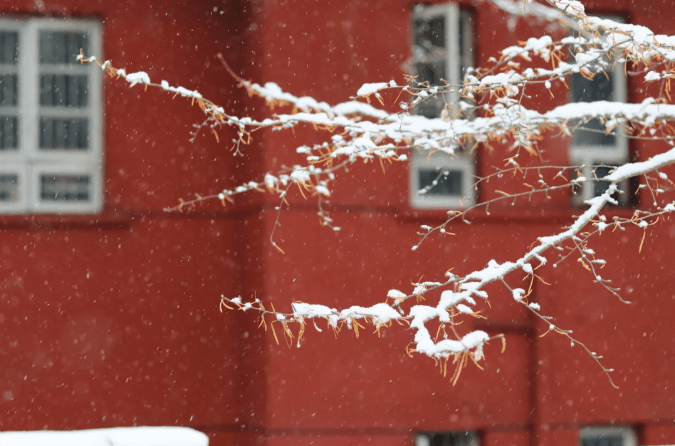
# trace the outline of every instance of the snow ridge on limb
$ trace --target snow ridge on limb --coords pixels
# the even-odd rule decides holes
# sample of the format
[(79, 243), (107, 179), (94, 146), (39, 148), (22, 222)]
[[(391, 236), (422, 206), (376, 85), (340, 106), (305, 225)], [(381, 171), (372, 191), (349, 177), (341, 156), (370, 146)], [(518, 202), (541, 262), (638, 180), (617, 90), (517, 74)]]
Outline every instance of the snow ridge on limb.
[[(243, 302), (241, 298), (227, 298), (221, 295), (221, 308), (232, 310), (236, 308), (242, 311), (256, 310), (260, 313), (261, 325), (267, 327), (266, 317), (271, 316), (270, 326), (278, 344), (280, 342), (273, 324), (280, 324), (289, 347), (297, 337), (296, 345), (300, 348), (306, 324), (310, 319), (318, 332), (323, 331), (315, 324), (315, 319), (324, 319), (337, 336), (343, 326), (353, 331), (358, 339), (360, 329), (366, 328), (360, 322), (372, 325), (378, 334), (382, 328), (390, 326), (393, 321), (408, 323), (415, 332), (413, 347), (408, 348), (408, 354), (419, 353), (441, 361), (443, 373), (447, 373), (447, 361), (452, 358), (456, 366), (453, 376), (453, 383), (457, 382), (459, 375), (470, 359), (477, 365), (483, 357), (483, 347), (488, 341), (502, 336), (491, 337), (483, 331), (479, 330), (472, 331), (455, 340), (447, 338), (447, 333), (442, 340), (433, 340), (425, 324), (437, 318), (444, 324), (452, 324), (454, 318), (461, 313), (473, 314), (472, 310), (462, 311), (460, 307), (469, 308), (459, 302), (476, 304), (470, 296), (471, 292), (461, 292), (451, 298), (446, 290), (438, 306), (418, 305), (413, 306), (407, 315), (386, 303), (381, 303), (368, 307), (354, 306), (341, 310), (322, 305), (299, 302), (292, 303), (292, 313), (285, 314), (275, 310), (269, 311), (258, 298), (253, 302)], [(297, 324), (298, 328), (294, 334), (290, 324)], [(389, 293), (399, 297), (402, 293), (393, 290)]]
[(257, 95), (263, 98), (273, 107), (278, 105), (282, 106), (289, 105), (304, 113), (321, 112), (331, 117), (354, 115), (358, 115), (370, 117), (377, 119), (387, 119), (389, 114), (368, 104), (357, 101), (350, 101), (332, 106), (325, 102), (320, 102), (310, 97), (297, 97), (284, 91), (275, 83), (269, 82), (262, 86), (258, 84), (242, 80), (241, 83), (251, 94)]
[[(566, 19), (566, 16), (558, 9), (534, 2), (528, 1), (524, 3), (522, 0), (478, 0), (481, 2), (488, 2), (492, 4), (508, 14), (509, 26), (512, 29), (516, 28), (513, 20), (517, 18), (523, 18), (534, 19), (540, 21), (558, 24)], [(570, 24), (564, 24), (566, 27)]]

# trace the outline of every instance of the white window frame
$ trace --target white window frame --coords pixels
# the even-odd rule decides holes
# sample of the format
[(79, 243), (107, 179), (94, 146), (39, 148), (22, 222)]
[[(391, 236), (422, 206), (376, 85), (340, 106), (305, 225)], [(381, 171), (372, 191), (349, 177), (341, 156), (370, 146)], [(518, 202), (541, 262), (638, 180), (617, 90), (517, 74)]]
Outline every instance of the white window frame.
[[(438, 151), (432, 152), (425, 150), (415, 150), (412, 155), (409, 177), (410, 202), (412, 207), (422, 209), (434, 209), (465, 208), (474, 204), (476, 200), (476, 193), (474, 185), (475, 173), (475, 160), (470, 150), (462, 150), (458, 147), (454, 155)], [(469, 12), (461, 10), (456, 3), (444, 3), (446, 4), (424, 5), (419, 4), (414, 6), (412, 20), (420, 19), (428, 21), (439, 16), (445, 18), (446, 65), (447, 81), (452, 84), (457, 85), (462, 84), (463, 78), (461, 71), (461, 65), (468, 67), (473, 65), (473, 18)], [(422, 187), (419, 180), (419, 170), (430, 168), (436, 170), (439, 174), (444, 170), (459, 170), (463, 171), (462, 186), (462, 194), (453, 196), (447, 195), (436, 195), (432, 193), (420, 194)], [(457, 104), (460, 98), (457, 92), (444, 93), (444, 99), (447, 104)], [(461, 41), (464, 48), (460, 51), (460, 30), (464, 31)], [(460, 21), (464, 21), (464, 26), (460, 28)], [(460, 55), (464, 58), (460, 62)], [(413, 49), (413, 60), (415, 53)]]
[[(11, 110), (6, 107), (0, 107), (0, 112), (13, 113), (19, 117), (19, 150), (0, 150), (0, 164), (4, 173), (14, 166), (20, 177), (18, 200), (10, 203), (0, 203), (0, 214), (35, 214), (39, 213), (80, 214), (99, 213), (103, 208), (103, 183), (102, 178), (103, 166), (102, 83), (100, 74), (86, 64), (59, 65), (39, 64), (39, 33), (46, 30), (53, 31), (82, 32), (88, 34), (91, 54), (102, 58), (102, 31), (100, 23), (93, 20), (13, 17), (0, 19), (0, 30), (17, 31), (19, 36), (19, 51), (16, 69), (18, 75), (18, 105)], [(40, 139), (39, 122), (41, 117), (86, 117), (88, 124), (88, 148), (84, 150), (63, 150), (57, 149), (39, 150)], [(41, 73), (52, 74), (78, 74), (87, 76), (88, 95), (86, 107), (49, 107), (40, 105), (40, 77)], [(78, 174), (91, 176), (90, 200), (86, 202), (70, 201), (47, 201), (41, 199), (40, 186), (40, 177), (42, 173), (57, 174)], [(0, 72), (5, 72), (0, 64)]]
[[(617, 126), (614, 132), (615, 140), (614, 146), (596, 145), (575, 145), (573, 136), (570, 153), (571, 162), (576, 165), (583, 165), (581, 172), (586, 179), (591, 180), (595, 178), (591, 166), (601, 164), (612, 166), (619, 166), (628, 162), (629, 149), (628, 138), (624, 131), (623, 126)], [(624, 72), (624, 64), (616, 62), (612, 67), (611, 71), (606, 74), (612, 77), (614, 102), (628, 102), (626, 76)], [(581, 184), (581, 188), (573, 199), (573, 204), (582, 205), (585, 201), (594, 197), (595, 181), (587, 181)], [(619, 196), (615, 196), (621, 204), (625, 204), (627, 200), (627, 184), (621, 184), (620, 188), (625, 192)], [(599, 15), (600, 17), (612, 20), (619, 23), (625, 23), (624, 19), (618, 16), (608, 15)], [(599, 72), (595, 76), (605, 76), (604, 72)], [(570, 102), (573, 102), (572, 92), (570, 89)]]
[[(41, 213), (59, 213), (64, 211), (64, 204), (67, 204), (67, 213), (89, 213), (92, 206), (92, 201), (97, 201), (97, 196), (96, 191), (102, 191), (102, 186), (100, 170), (95, 173), (88, 165), (68, 164), (39, 164), (30, 168), (33, 174), (30, 178), (29, 191), (33, 195), (29, 197), (29, 202), (35, 203), (36, 206), (35, 211)], [(87, 202), (77, 202), (79, 201), (66, 202), (43, 200), (41, 198), (41, 179), (42, 175), (55, 176), (63, 175), (68, 176), (74, 175), (81, 176), (88, 176), (91, 178), (90, 187), (90, 193), (94, 194), (91, 201)]]
[(582, 428), (579, 432), (580, 443), (585, 438), (594, 438), (604, 436), (620, 436), (623, 442), (623, 446), (638, 446), (636, 433), (633, 428), (622, 426), (590, 426)]
[(477, 433), (473, 431), (449, 431), (447, 432), (435, 432), (417, 433), (415, 441), (415, 446), (430, 446), (430, 436), (440, 434), (451, 434), (455, 433), (460, 434), (468, 434), (470, 446), (479, 446), (479, 439)]
[[(473, 157), (469, 154), (461, 153), (455, 156), (442, 152), (416, 151), (412, 158), (410, 180), (410, 197), (413, 207), (427, 209), (464, 208), (475, 204), (475, 163)], [(419, 173), (423, 169), (434, 169), (442, 179), (443, 170), (458, 170), (462, 172), (462, 185), (463, 195), (439, 195), (420, 193), (424, 186), (420, 184)]]

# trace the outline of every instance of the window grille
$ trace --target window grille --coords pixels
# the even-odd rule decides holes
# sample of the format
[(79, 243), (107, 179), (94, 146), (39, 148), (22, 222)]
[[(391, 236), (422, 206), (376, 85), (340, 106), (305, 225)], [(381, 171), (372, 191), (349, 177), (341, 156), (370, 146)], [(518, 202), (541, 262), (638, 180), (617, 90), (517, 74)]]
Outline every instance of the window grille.
[[(417, 83), (427, 82), (431, 87), (444, 86), (448, 83), (452, 85), (461, 85), (466, 72), (473, 63), (473, 22), (471, 13), (461, 10), (456, 3), (430, 5), (415, 5), (413, 12), (413, 63)], [(472, 154), (457, 147), (454, 155), (436, 152), (431, 154), (422, 150), (414, 152), (412, 157), (410, 179), (411, 206), (419, 208), (444, 208), (463, 207), (473, 204), (475, 197), (474, 183), (475, 165)], [(459, 96), (457, 92), (449, 92), (430, 97), (414, 107), (414, 113), (430, 118), (439, 118), (445, 108), (452, 117), (459, 112)]]
[(0, 213), (96, 213), (102, 209), (102, 169), (103, 161), (101, 75), (89, 66), (81, 64), (76, 60), (81, 48), (85, 54), (101, 56), (101, 29), (99, 23), (87, 20), (0, 18), (0, 166)]
[[(599, 119), (592, 119), (584, 124), (572, 134), (571, 163), (585, 166), (579, 172), (588, 180), (575, 190), (574, 204), (581, 205), (585, 201), (606, 191), (609, 186), (606, 182), (596, 180), (609, 174), (613, 167), (618, 167), (628, 161), (628, 139), (624, 132), (623, 127), (619, 126), (611, 133), (607, 134), (605, 125)], [(598, 101), (627, 102), (627, 90), (623, 64), (618, 62), (609, 60), (607, 72), (599, 72), (590, 80), (577, 73), (571, 76), (570, 89), (570, 102), (593, 102)], [(614, 197), (622, 204), (626, 204), (628, 200), (628, 194), (624, 193)], [(617, 22), (624, 22), (620, 17), (603, 16)], [(619, 186), (625, 193), (628, 189), (627, 183)], [(590, 166), (607, 166), (595, 168)]]
[(479, 446), (478, 437), (475, 432), (466, 431), (468, 432), (446, 432), (426, 433), (418, 434), (416, 441), (416, 446)]
[(586, 427), (580, 430), (579, 437), (579, 446), (637, 446), (637, 438), (633, 429), (626, 427), (613, 427)]

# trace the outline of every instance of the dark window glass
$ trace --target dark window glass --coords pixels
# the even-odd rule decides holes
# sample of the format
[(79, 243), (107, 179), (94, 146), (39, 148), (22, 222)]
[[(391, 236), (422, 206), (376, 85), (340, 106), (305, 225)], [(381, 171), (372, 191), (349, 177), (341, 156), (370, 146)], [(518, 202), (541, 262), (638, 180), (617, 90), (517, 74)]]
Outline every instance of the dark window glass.
[(428, 188), (424, 195), (431, 196), (461, 196), (464, 194), (463, 185), (463, 177), (464, 173), (462, 170), (440, 169), (418, 169), (418, 176), (420, 189)]
[(0, 106), (16, 106), (18, 103), (18, 76), (15, 74), (0, 74)]
[(418, 76), (417, 81), (420, 82), (428, 82), (432, 86), (438, 86), (443, 85), (442, 79), (447, 79), (446, 70), (446, 65), (445, 61), (438, 61), (439, 62), (416, 63), (415, 69)]
[(592, 80), (587, 79), (577, 73), (572, 75), (571, 88), (573, 102), (584, 102), (607, 101), (612, 101), (614, 97), (614, 83), (612, 77), (606, 76), (604, 72), (599, 72), (594, 76)]
[(15, 31), (0, 31), (0, 64), (7, 64), (16, 65), (18, 62), (18, 33)]
[(437, 433), (427, 434), (430, 446), (472, 446), (475, 435), (471, 432), (449, 432), (447, 433)]
[(41, 64), (73, 64), (78, 63), (77, 58), (81, 48), (85, 55), (91, 55), (89, 47), (90, 44), (88, 34), (79, 32), (47, 31), (41, 31), (39, 38), (39, 59)]
[(18, 148), (18, 117), (14, 116), (0, 116), (0, 150), (10, 150)]
[(40, 77), (40, 105), (47, 106), (72, 107), (86, 107), (88, 99), (88, 79), (86, 75), (43, 74)]
[(18, 175), (14, 174), (6, 174), (2, 173), (4, 174), (0, 174), (0, 201), (6, 202), (9, 201), (14, 201), (17, 199), (18, 179)]
[(88, 120), (85, 118), (40, 118), (40, 149), (48, 149), (86, 150), (89, 146), (88, 139)]
[[(594, 196), (598, 196), (606, 192), (610, 185), (610, 182), (600, 181), (594, 181), (593, 186)], [(602, 178), (608, 175), (613, 168), (609, 167), (599, 167), (595, 169), (595, 176), (598, 178)]]
[(88, 175), (41, 175), (41, 199), (47, 201), (90, 201), (90, 188), (91, 180)]
[(416, 50), (419, 48), (425, 51), (432, 51), (434, 47), (442, 48), (444, 49), (446, 45), (445, 42), (445, 20), (443, 16), (439, 16), (426, 20), (418, 19), (414, 20), (414, 45), (416, 46)]
[(604, 436), (590, 437), (585, 437), (581, 438), (581, 446), (623, 446), (623, 440), (622, 436), (618, 435), (602, 435)]
[[(414, 31), (414, 44), (415, 72), (418, 83), (428, 82), (429, 86), (442, 86), (446, 84), (442, 80), (448, 80), (447, 65), (447, 51), (445, 38), (446, 34), (445, 16), (439, 16), (427, 20), (417, 19), (413, 21)], [(445, 105), (444, 99), (440, 94), (433, 98), (428, 98), (416, 106), (415, 113), (431, 118), (439, 117)]]
[[(445, 61), (436, 63), (417, 63), (415, 67), (418, 77), (416, 82), (422, 82), (427, 81), (432, 86), (437, 86), (442, 84), (441, 79), (447, 79)], [(415, 106), (415, 113), (430, 118), (439, 118), (446, 104), (444, 96), (440, 94), (435, 97), (430, 97)]]
[[(612, 77), (606, 76), (604, 72), (600, 72), (595, 75), (593, 79), (589, 80), (577, 73), (572, 75), (571, 82), (572, 102), (614, 101), (614, 85)], [(605, 125), (596, 119), (593, 119), (583, 125), (583, 128), (590, 130), (579, 130), (574, 133), (574, 146), (614, 146), (616, 143), (616, 135), (605, 135)]]

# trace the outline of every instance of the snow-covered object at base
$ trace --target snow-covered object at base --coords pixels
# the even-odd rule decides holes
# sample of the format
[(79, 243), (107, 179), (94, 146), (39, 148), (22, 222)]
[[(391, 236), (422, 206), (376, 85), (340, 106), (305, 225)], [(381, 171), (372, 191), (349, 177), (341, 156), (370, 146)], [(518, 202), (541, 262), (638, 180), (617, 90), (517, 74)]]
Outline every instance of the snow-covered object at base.
[(127, 427), (71, 431), (24, 431), (0, 432), (0, 445), (5, 446), (208, 446), (208, 437), (203, 433), (190, 428), (170, 426), (172, 427)]

